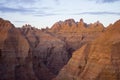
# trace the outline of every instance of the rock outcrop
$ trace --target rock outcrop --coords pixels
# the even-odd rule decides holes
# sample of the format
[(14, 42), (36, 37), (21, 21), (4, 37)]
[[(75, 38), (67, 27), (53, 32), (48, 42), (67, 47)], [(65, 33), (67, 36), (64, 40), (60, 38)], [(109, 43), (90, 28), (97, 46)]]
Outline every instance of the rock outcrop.
[(60, 21), (56, 23), (51, 27), (53, 28), (41, 29), (41, 30), (33, 27), (29, 24), (25, 25), (21, 28), (15, 28), (13, 24), (10, 21), (4, 20), (0, 18), (0, 80), (50, 80), (54, 79), (57, 80), (119, 80), (120, 78), (120, 59), (119, 51), (120, 47), (120, 36), (119, 38), (120, 30), (120, 21), (118, 21), (114, 24), (110, 25), (108, 28), (104, 28), (104, 26), (98, 21), (94, 23), (89, 24), (85, 23), (81, 18), (79, 22), (75, 22), (73, 19), (69, 19), (64, 21)]
[(13, 24), (12, 24), (8, 21), (4, 20), (0, 18), (0, 80), (34, 80), (32, 79), (37, 80), (34, 76), (34, 72), (32, 70), (32, 65), (31, 61), (28, 60), (29, 54), (30, 56), (29, 49), (29, 45), (27, 41), (24, 36), (23, 37), (19, 30), (15, 28)]
[(112, 25), (113, 26), (108, 27), (105, 32), (101, 34), (99, 38), (98, 38), (92, 42), (85, 45), (81, 48), (74, 52), (72, 57), (69, 61), (67, 65), (65, 65), (63, 69), (60, 72), (58, 76), (53, 80), (119, 80), (120, 78), (120, 36), (119, 38), (120, 30), (120, 20), (116, 22)]
[[(30, 49), (32, 53), (32, 57), (33, 69), (37, 78), (43, 80), (50, 80), (56, 76), (61, 69), (68, 61), (71, 57), (72, 56), (72, 52), (79, 48), (83, 45), (95, 39), (104, 29), (103, 25), (101, 23), (100, 27), (102, 27), (101, 30), (102, 31), (97, 31), (91, 32), (91, 35), (88, 35), (88, 33), (83, 31), (85, 30), (81, 27), (87, 28), (87, 24), (83, 22), (82, 18), (79, 23), (75, 22), (73, 19), (68, 19), (68, 20), (57, 22), (56, 25), (55, 23), (51, 29), (45, 29), (40, 30), (35, 28), (28, 24), (29, 25), (24, 25), (23, 27), (19, 29), (23, 35), (24, 35), (28, 42), (30, 46)], [(79, 24), (80, 30), (84, 32), (76, 32), (72, 30), (78, 30), (78, 24)], [(99, 27), (98, 22), (95, 26), (91, 27), (93, 29), (97, 27)], [(40, 73), (42, 74), (39, 74)]]
[(32, 53), (33, 68), (36, 75), (38, 79), (43, 80), (51, 80), (51, 78), (55, 77), (63, 66), (67, 63), (70, 57), (68, 51), (67, 53), (65, 42), (59, 39), (54, 36), (51, 35), (40, 30), (32, 27), (29, 25), (23, 26), (24, 27), (20, 29), (20, 30), (26, 38), (28, 41), (29, 42)]
[(94, 40), (95, 38), (99, 37), (99, 35), (103, 32), (105, 28), (104, 28), (103, 24), (102, 24), (98, 21), (92, 24), (87, 24), (82, 20), (84, 19), (80, 19), (80, 21), (78, 22), (76, 22), (72, 19), (67, 19), (69, 20), (61, 21), (60, 21), (54, 24), (50, 30), (47, 31), (51, 33), (53, 33), (51, 34), (62, 40), (66, 43), (67, 47), (68, 52), (69, 51), (71, 50), (72, 52), (76, 50), (77, 49), (78, 49), (83, 45)]
[(92, 24), (93, 23), (89, 24), (85, 23), (82, 18), (81, 20), (80, 18), (80, 21), (79, 22), (75, 22), (74, 19), (67, 19), (69, 20), (61, 21), (60, 21), (54, 24), (50, 30), (51, 32), (58, 33), (87, 33), (96, 32), (100, 32), (104, 30), (104, 28), (103, 24), (98, 21)]

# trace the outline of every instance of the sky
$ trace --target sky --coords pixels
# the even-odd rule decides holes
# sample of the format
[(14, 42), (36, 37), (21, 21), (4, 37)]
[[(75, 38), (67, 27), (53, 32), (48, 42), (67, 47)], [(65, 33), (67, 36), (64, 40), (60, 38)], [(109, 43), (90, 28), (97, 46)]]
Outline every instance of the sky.
[(105, 25), (106, 26), (110, 24), (110, 23), (114, 23), (115, 21), (120, 19), (120, 0), (0, 0), (0, 17), (10, 21), (17, 27), (21, 27), (25, 24), (31, 24), (31, 25), (36, 27), (39, 28), (51, 27), (54, 23), (60, 21), (64, 21), (64, 20), (72, 18), (73, 19), (77, 22), (78, 21), (82, 18), (83, 18), (84, 22), (89, 23), (87, 24), (92, 23), (98, 21), (99, 21)]

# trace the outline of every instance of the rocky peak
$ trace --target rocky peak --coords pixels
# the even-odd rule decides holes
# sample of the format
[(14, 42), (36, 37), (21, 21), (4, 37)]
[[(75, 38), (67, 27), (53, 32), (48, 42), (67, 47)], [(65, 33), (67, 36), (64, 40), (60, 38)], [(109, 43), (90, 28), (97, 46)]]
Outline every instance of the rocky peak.
[(57, 22), (52, 26), (51, 31), (55, 32), (62, 31), (66, 31), (67, 30), (68, 32), (71, 27), (76, 27), (77, 26), (75, 20), (73, 19), (68, 19), (64, 21), (61, 21)]
[(30, 31), (37, 31), (38, 29), (34, 27), (29, 24), (26, 24), (21, 27), (23, 28), (20, 28), (20, 29), (23, 34), (26, 34)]
[(98, 21), (92, 24), (89, 24), (88, 29), (92, 31), (103, 31), (105, 28), (103, 24)]
[[(119, 20), (112, 25), (103, 32), (104, 28), (102, 24), (98, 21), (94, 23), (90, 24), (83, 23), (85, 22), (81, 18), (79, 22), (75, 22), (73, 19), (69, 19), (64, 21), (60, 21), (54, 24), (52, 28), (50, 30), (49, 28), (43, 29), (40, 30), (35, 28), (28, 24), (26, 24), (21, 28), (16, 28), (8, 21), (4, 20), (0, 17), (0, 80), (52, 80), (55, 76), (57, 80), (120, 80), (120, 53), (120, 35), (119, 37), (120, 31), (120, 20)], [(56, 30), (56, 33), (52, 32)], [(51, 32), (48, 31), (51, 30)]]
[(14, 29), (14, 25), (9, 21), (5, 20), (1, 18), (0, 19), (0, 47), (3, 46), (3, 42), (7, 37), (9, 34), (9, 32), (13, 32), (12, 29), (13, 27)]
[(112, 23), (107, 26), (107, 27), (111, 27), (113, 24)]
[(73, 19), (68, 19), (63, 22), (67, 23), (75, 23), (75, 20)]
[(15, 26), (10, 22), (10, 21), (2, 19), (1, 17), (0, 19), (0, 29), (6, 28), (7, 29), (13, 27)]
[(80, 22), (84, 22), (84, 21), (81, 17)]
[(120, 18), (119, 20), (115, 22), (113, 26), (118, 27), (120, 27)]
[[(33, 76), (31, 72), (32, 72), (32, 69), (30, 70), (29, 62), (26, 62), (26, 57), (28, 57), (29, 45), (25, 37), (20, 33), (19, 29), (15, 28), (13, 24), (10, 21), (4, 20), (0, 18), (0, 80), (17, 80), (15, 79), (20, 80), (32, 80), (27, 78), (31, 78), (29, 77), (25, 77), (29, 75), (29, 76)], [(27, 64), (27, 65), (24, 64), (28, 63)], [(35, 80), (37, 79), (32, 79)], [(26, 67), (23, 67), (24, 66)]]
[(96, 26), (103, 25), (103, 24), (98, 21), (94, 23)]
[(27, 29), (31, 29), (33, 27), (29, 24), (26, 24), (22, 26), (22, 28)]
[(58, 21), (60, 22), (56, 22), (52, 27), (51, 30), (54, 32), (58, 32), (60, 30), (63, 23), (63, 21)]
[(79, 24), (84, 25), (85, 24), (83, 19), (81, 17)]
[(62, 27), (61, 26), (63, 22), (64, 21), (58, 21), (60, 22), (56, 22), (53, 26), (52, 28), (58, 27)]
[[(85, 80), (120, 80), (120, 61), (120, 35), (119, 37), (120, 31), (120, 20), (119, 20), (116, 22), (110, 27), (105, 31), (97, 38), (92, 42), (84, 45), (79, 49), (74, 52), (71, 59), (69, 61), (61, 70), (58, 76), (54, 79), (53, 80)], [(100, 23), (95, 23), (98, 24)]]
[[(118, 33), (116, 32), (120, 31), (120, 20), (117, 21), (113, 24), (109, 25), (106, 29), (106, 31), (109, 31), (109, 33)], [(117, 36), (117, 35), (116, 34), (116, 36)]]
[(64, 21), (64, 26), (67, 27), (76, 27), (76, 23), (74, 19), (68, 19)]
[(50, 30), (52, 32), (56, 32), (60, 33), (58, 32), (62, 33), (61, 32), (73, 33), (76, 32), (74, 33), (88, 32), (97, 32), (105, 30), (104, 29), (104, 28), (103, 24), (98, 21), (94, 23), (90, 24), (85, 23), (83, 19), (81, 18), (79, 22), (75, 22), (75, 20), (73, 19), (68, 19), (64, 21), (61, 21), (54, 24)]
[(85, 21), (81, 18), (79, 22), (78, 23), (78, 27), (83, 28), (87, 27), (87, 24), (83, 22)]

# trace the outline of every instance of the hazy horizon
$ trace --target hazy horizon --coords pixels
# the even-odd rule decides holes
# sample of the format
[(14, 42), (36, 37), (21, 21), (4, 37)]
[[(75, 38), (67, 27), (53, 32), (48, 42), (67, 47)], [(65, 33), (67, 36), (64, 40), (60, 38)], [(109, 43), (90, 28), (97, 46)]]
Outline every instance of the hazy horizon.
[(108, 26), (110, 23), (114, 23), (115, 21), (120, 19), (120, 0), (69, 0), (71, 1), (65, 0), (1, 0), (0, 3), (0, 17), (6, 19), (6, 20), (10, 20), (16, 27), (20, 27), (25, 24), (31, 24), (31, 25), (36, 27), (39, 28), (51, 27), (54, 23), (60, 21), (60, 20), (63, 21), (71, 18), (74, 19), (77, 23), (82, 17), (84, 21), (85, 22), (89, 24), (89, 23), (93, 23), (97, 21), (100, 21), (104, 26)]

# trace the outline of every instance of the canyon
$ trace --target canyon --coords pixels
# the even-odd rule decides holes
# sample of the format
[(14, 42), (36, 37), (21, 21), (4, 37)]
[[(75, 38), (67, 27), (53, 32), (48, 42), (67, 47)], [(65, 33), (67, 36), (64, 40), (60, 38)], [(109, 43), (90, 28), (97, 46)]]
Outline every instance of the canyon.
[(0, 80), (120, 80), (120, 35), (119, 37), (120, 31), (120, 20), (116, 21), (115, 23), (108, 26), (109, 27), (104, 27), (104, 25), (98, 21), (94, 23), (89, 24), (85, 23), (83, 19), (79, 19), (81, 20), (79, 22), (75, 22), (74, 19), (68, 19), (64, 21), (60, 21), (55, 23), (51, 28), (48, 28), (38, 29), (28, 24), (26, 24), (19, 28), (14, 26), (10, 21), (0, 18)]

